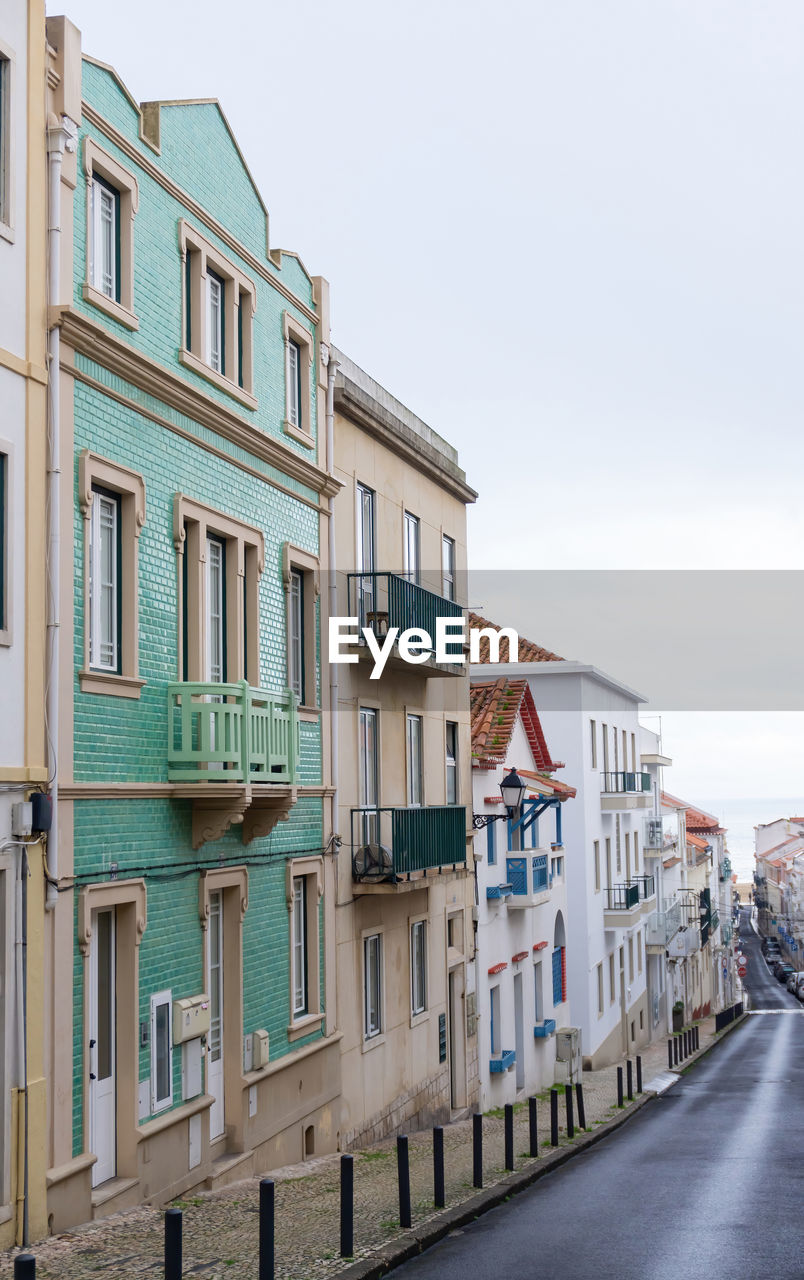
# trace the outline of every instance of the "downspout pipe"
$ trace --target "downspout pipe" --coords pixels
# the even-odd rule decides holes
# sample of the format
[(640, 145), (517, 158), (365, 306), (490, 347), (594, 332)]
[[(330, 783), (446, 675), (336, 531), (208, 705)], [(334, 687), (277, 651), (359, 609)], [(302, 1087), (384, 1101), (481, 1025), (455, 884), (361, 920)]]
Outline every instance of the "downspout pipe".
[(51, 829), (48, 834), (46, 859), (47, 879), (45, 910), (53, 911), (58, 897), (58, 770), (59, 692), (58, 688), (60, 596), (59, 589), (60, 557), (60, 418), (59, 403), (60, 381), (60, 330), (54, 313), (60, 299), (61, 249), (61, 178), (64, 152), (76, 150), (77, 126), (67, 117), (50, 116), (47, 132), (48, 167), (48, 217), (47, 240), (48, 268), (47, 300), (48, 304), (47, 464), (46, 639), (46, 682), (45, 705), (48, 777), (52, 809)]
[[(336, 852), (339, 845), (337, 828), (339, 821), (339, 698), (338, 663), (329, 662), (330, 746), (330, 767), (333, 790), (332, 801), (332, 835)], [(324, 347), (322, 355), (327, 372), (326, 426), (326, 467), (328, 475), (334, 475), (334, 403), (335, 381), (339, 365), (330, 348)], [(328, 504), (328, 617), (338, 616), (336, 560), (335, 515), (335, 496), (329, 496)]]
[(0, 853), (16, 847), (19, 851), (16, 867), (14, 894), (15, 1044), (15, 1080), (19, 1098), (18, 1107), (18, 1157), (22, 1154), (22, 1169), (18, 1171), (15, 1230), (17, 1243), (26, 1248), (29, 1243), (29, 1145), (27, 1027), (28, 1018), (27, 1003), (27, 916), (28, 842), (7, 839), (0, 846)]

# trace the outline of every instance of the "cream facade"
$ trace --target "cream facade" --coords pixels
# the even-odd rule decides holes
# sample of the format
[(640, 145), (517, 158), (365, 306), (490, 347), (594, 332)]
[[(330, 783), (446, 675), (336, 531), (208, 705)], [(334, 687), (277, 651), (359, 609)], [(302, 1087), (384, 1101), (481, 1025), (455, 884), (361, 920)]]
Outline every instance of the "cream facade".
[[(442, 1121), (462, 1112), (478, 1096), (475, 999), (467, 984), (475, 945), (472, 924), (471, 789), (468, 670), (456, 665), (444, 673), (429, 656), (422, 665), (407, 664), (395, 652), (378, 681), (370, 678), (372, 664), (363, 645), (357, 662), (329, 667), (337, 710), (338, 881), (336, 925), (342, 1087), (341, 1148), (349, 1148), (399, 1131)], [(456, 451), (344, 355), (332, 349), (339, 366), (334, 387), (334, 471), (342, 487), (335, 501), (337, 583), (331, 613), (355, 618), (380, 636), (394, 626), (431, 628), (436, 615), (463, 616), (461, 586), (466, 568), (466, 505), (476, 498), (458, 465)]]

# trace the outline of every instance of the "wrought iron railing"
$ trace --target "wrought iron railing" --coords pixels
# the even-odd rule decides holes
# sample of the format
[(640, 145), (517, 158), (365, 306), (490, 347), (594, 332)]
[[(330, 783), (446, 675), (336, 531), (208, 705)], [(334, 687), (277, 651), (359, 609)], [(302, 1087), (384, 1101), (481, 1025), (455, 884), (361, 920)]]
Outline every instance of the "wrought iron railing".
[(299, 727), (295, 695), (289, 690), (279, 694), (251, 687), (245, 681), (234, 683), (194, 682), (168, 684), (168, 777), (169, 781), (290, 783), (295, 780), (299, 755)]
[(464, 806), (432, 806), (407, 808), (365, 807), (351, 810), (351, 832), (353, 877), (359, 881), (395, 881), (412, 873), (466, 864), (466, 811)]
[(633, 772), (623, 771), (609, 772), (601, 772), (601, 789), (604, 794), (622, 794), (649, 793), (651, 789), (651, 781), (650, 774), (646, 772)]
[[(380, 639), (394, 626), (402, 632), (410, 628), (425, 630), (435, 644), (438, 618), (463, 619), (462, 606), (439, 595), (400, 575), (389, 572), (347, 573), (347, 591), (349, 616), (358, 618), (358, 628), (370, 628)], [(452, 646), (453, 652), (458, 649), (456, 644)]]
[(651, 875), (640, 876), (634, 877), (633, 883), (637, 884), (639, 888), (639, 895), (640, 901), (645, 901), (654, 896), (656, 891), (655, 884), (655, 877)]
[(625, 911), (637, 906), (639, 902), (639, 886), (635, 883), (623, 883), (608, 887), (605, 891), (606, 895), (606, 909), (614, 911)]

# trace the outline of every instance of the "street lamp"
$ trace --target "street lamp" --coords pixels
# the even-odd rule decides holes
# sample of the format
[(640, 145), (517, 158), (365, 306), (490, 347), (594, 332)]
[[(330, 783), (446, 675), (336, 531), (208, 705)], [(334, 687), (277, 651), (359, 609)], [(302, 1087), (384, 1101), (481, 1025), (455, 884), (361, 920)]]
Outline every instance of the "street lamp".
[(506, 808), (506, 814), (473, 814), (473, 827), (478, 830), (485, 828), (495, 821), (512, 819), (521, 808), (527, 786), (513, 767), (500, 784), (501, 799)]

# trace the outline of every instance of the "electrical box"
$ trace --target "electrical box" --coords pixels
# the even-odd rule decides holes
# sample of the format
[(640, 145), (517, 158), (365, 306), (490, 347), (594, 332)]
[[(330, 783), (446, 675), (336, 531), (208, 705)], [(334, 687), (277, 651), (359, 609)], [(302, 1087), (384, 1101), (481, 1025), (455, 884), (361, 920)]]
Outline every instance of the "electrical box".
[(194, 1098), (203, 1092), (202, 1079), (202, 1048), (200, 1036), (184, 1043), (182, 1051), (182, 1099)]
[(258, 1070), (267, 1066), (269, 1062), (269, 1033), (263, 1029), (259, 1029), (253, 1032), (252, 1051), (252, 1070)]
[(181, 1044), (208, 1034), (210, 1027), (210, 1008), (209, 997), (205, 994), (173, 1001), (173, 1044)]
[(17, 802), (12, 805), (12, 811), (11, 834), (16, 839), (26, 839), (32, 835), (32, 802)]

